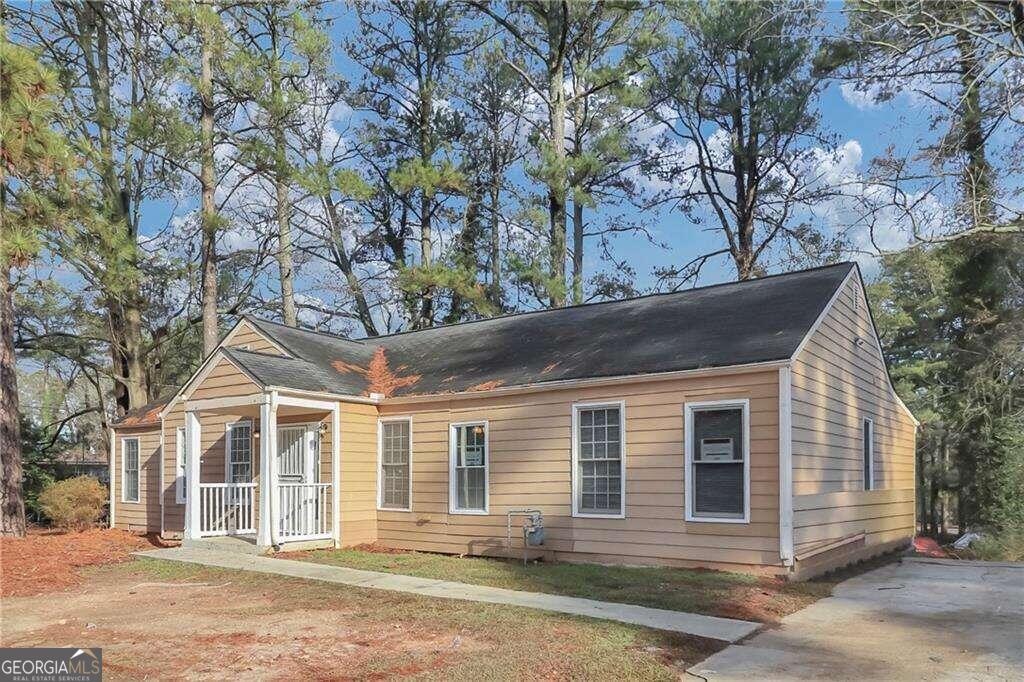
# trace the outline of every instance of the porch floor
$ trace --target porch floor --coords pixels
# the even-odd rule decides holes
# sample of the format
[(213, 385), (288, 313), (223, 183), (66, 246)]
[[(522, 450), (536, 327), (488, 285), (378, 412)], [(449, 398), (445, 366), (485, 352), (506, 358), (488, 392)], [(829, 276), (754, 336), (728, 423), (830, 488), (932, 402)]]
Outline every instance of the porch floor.
[(737, 641), (756, 631), (761, 625), (754, 622), (564, 596), (528, 592), (354, 569), (313, 563), (221, 551), (181, 547), (139, 552), (143, 557), (270, 574), (437, 597), (480, 602), (511, 605), (621, 622), (731, 642)]

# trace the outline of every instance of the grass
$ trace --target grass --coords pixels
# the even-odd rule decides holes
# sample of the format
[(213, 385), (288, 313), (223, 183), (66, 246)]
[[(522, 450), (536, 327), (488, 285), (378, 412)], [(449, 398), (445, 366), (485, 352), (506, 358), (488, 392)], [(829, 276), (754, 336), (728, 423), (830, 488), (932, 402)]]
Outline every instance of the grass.
[(563, 595), (764, 622), (773, 622), (831, 593), (832, 582), (788, 583), (782, 580), (728, 572), (658, 567), (638, 567), (559, 563), (534, 563), (524, 567), (521, 562), (499, 559), (455, 556), (416, 552), (384, 552), (357, 549), (323, 550), (289, 554), (283, 557), (354, 568), (512, 589)]
[[(247, 666), (268, 659), (274, 661), (276, 675), (320, 677), (341, 675), (349, 679), (415, 677), (452, 680), (543, 679), (678, 679), (684, 669), (723, 647), (723, 643), (617, 623), (535, 611), (522, 608), (438, 599), (142, 558), (129, 564), (90, 569), (88, 577), (127, 584), (140, 581), (222, 584), (189, 604), (179, 603), (180, 615), (160, 604), (153, 608), (166, 614), (157, 627), (175, 627), (175, 634), (151, 632), (183, 656), (179, 670), (202, 670), (215, 655)], [(133, 649), (115, 648), (110, 651), (118, 671), (129, 678), (158, 673), (141, 649), (142, 636), (135, 624), (126, 621), (120, 626), (131, 634)], [(309, 633), (318, 643), (305, 651), (314, 657), (301, 662), (301, 670), (282, 669), (280, 665), (297, 665), (286, 653), (292, 637), (308, 629), (308, 622), (328, 633)], [(261, 662), (254, 668), (217, 668), (220, 675), (261, 671)], [(190, 632), (202, 632), (207, 647), (189, 647)], [(148, 614), (130, 613), (130, 618), (145, 618)], [(230, 641), (223, 652), (215, 646)]]
[(1008, 528), (1001, 531), (984, 533), (980, 539), (973, 542), (968, 550), (956, 553), (963, 558), (987, 561), (1006, 562), (1024, 562), (1024, 528)]

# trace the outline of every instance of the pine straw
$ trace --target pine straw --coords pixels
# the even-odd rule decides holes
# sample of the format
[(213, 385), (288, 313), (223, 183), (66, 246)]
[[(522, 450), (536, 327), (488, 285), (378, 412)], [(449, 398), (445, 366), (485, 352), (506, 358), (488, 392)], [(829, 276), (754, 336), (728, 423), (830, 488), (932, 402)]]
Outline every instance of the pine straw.
[(80, 582), (79, 568), (131, 561), (131, 552), (152, 547), (154, 542), (144, 537), (118, 529), (96, 529), (79, 532), (63, 533), (52, 531), (31, 530), (24, 538), (0, 537), (0, 597), (36, 595), (65, 589)]

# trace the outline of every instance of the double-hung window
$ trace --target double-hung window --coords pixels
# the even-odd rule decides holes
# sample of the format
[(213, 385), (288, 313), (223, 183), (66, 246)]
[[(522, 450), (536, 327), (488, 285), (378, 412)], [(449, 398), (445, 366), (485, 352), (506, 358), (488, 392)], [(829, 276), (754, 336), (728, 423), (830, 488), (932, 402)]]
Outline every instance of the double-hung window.
[(252, 422), (244, 421), (228, 425), (227, 436), (226, 465), (225, 474), (227, 483), (248, 483), (252, 481)]
[(863, 487), (866, 492), (874, 489), (874, 439), (873, 420), (864, 417), (862, 424), (862, 457), (863, 479)]
[(574, 404), (573, 435), (573, 470), (574, 489), (573, 509), (575, 515), (585, 516), (623, 517), (625, 508), (624, 500), (625, 466), (624, 439), (624, 404), (620, 402), (604, 404)]
[(398, 420), (383, 420), (379, 422), (379, 458), (380, 462), (378, 504), (381, 509), (407, 511), (411, 510), (411, 420), (405, 418)]
[(450, 512), (486, 514), (488, 507), (488, 471), (489, 459), (486, 422), (450, 424)]
[(686, 520), (743, 523), (749, 522), (749, 400), (719, 401), (685, 404), (685, 479), (687, 483), (685, 494)]
[(122, 502), (140, 502), (140, 455), (138, 438), (123, 438), (122, 443)]
[(175, 483), (176, 497), (176, 503), (181, 504), (186, 503), (187, 497), (187, 450), (186, 431), (185, 427), (177, 427), (176, 432), (176, 479)]

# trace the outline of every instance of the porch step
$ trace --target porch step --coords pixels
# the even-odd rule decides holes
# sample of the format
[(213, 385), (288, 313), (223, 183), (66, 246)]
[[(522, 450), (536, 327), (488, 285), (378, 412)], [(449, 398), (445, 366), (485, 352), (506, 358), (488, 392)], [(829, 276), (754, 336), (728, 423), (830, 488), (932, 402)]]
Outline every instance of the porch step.
[(181, 546), (188, 549), (195, 549), (234, 553), (254, 556), (263, 554), (267, 548), (259, 548), (255, 536), (225, 536), (183, 540)]

